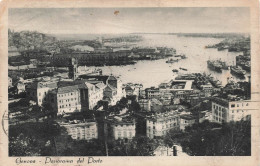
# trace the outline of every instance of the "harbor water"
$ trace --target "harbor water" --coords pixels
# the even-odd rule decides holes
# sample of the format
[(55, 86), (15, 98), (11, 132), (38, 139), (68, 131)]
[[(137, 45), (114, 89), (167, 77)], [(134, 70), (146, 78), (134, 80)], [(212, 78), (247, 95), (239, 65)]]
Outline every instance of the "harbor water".
[[(236, 81), (247, 81), (247, 76), (245, 79), (241, 80), (230, 74), (230, 70), (223, 70), (222, 73), (218, 73), (209, 69), (207, 66), (207, 60), (215, 60), (220, 59), (225, 62), (229, 65), (235, 65), (235, 57), (238, 55), (243, 54), (238, 52), (228, 52), (227, 50), (219, 51), (213, 48), (209, 49), (206, 49), (205, 46), (214, 44), (218, 43), (224, 39), (217, 38), (212, 38), (190, 37), (181, 37), (174, 35), (150, 34), (143, 34), (143, 40), (135, 44), (140, 47), (164, 47), (175, 48), (178, 54), (185, 54), (187, 58), (171, 64), (165, 62), (169, 59), (152, 60), (148, 60), (138, 61), (135, 65), (115, 66), (111, 66), (97, 67), (103, 70), (103, 74), (113, 74), (120, 77), (123, 83), (127, 83), (130, 82), (135, 83), (139, 83), (143, 84), (144, 88), (153, 86), (157, 86), (161, 83), (173, 79), (175, 75), (172, 71), (174, 69), (178, 69), (179, 73), (202, 73), (211, 74), (215, 78), (221, 81), (224, 86), (227, 82), (228, 77), (233, 79)], [(187, 69), (187, 71), (181, 70), (180, 71), (179, 67)], [(95, 67), (89, 67), (92, 71)]]

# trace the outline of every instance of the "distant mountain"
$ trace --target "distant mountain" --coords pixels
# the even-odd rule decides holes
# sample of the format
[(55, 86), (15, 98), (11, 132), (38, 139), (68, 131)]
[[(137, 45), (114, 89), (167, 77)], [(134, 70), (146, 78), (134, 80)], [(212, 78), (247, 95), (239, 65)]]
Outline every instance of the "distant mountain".
[(17, 49), (21, 51), (25, 50), (40, 49), (44, 49), (49, 46), (53, 46), (52, 47), (57, 45), (57, 40), (55, 37), (41, 33), (34, 31), (27, 31), (15, 32), (9, 29), (8, 32), (8, 43), (9, 47), (13, 46), (17, 48)]

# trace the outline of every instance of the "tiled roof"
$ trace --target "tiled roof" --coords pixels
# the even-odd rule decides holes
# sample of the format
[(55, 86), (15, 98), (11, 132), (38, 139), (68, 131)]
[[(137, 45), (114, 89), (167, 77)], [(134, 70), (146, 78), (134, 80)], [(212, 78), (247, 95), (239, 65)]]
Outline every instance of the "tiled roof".
[(44, 88), (49, 87), (47, 88), (52, 88), (52, 89), (57, 87), (57, 82), (39, 82), (37, 88)]
[(75, 85), (71, 86), (67, 86), (58, 88), (58, 93), (67, 93), (72, 92), (79, 89), (78, 85)]
[(103, 83), (97, 83), (95, 86), (100, 89), (104, 88), (105, 86), (105, 84)]
[(180, 118), (183, 119), (188, 120), (192, 120), (196, 119), (196, 117), (192, 115), (188, 114), (184, 114), (186, 115), (180, 115)]

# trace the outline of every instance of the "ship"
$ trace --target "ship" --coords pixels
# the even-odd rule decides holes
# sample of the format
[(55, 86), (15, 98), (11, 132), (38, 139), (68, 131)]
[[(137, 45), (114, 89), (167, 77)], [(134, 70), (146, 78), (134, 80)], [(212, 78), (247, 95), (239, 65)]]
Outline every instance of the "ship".
[(236, 63), (237, 66), (241, 66), (243, 70), (245, 70), (249, 72), (251, 71), (251, 66), (250, 61), (239, 61)]
[(207, 63), (209, 69), (210, 67), (210, 69), (215, 71), (218, 72), (222, 72), (222, 67), (220, 63), (216, 61), (214, 61), (208, 60)]
[(231, 74), (241, 78), (245, 78), (246, 71), (240, 68), (241, 67), (232, 66), (230, 69)]

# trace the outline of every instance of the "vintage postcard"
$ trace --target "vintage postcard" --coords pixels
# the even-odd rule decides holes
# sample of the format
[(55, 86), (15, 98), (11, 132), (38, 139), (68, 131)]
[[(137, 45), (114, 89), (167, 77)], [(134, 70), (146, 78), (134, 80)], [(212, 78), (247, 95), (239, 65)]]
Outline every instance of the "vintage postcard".
[(260, 122), (259, 103), (259, 5), (258, 1), (240, 0), (236, 1), (195, 1), (189, 0), (183, 1), (171, 0), (124, 1), (57, 1), (1, 1), (0, 19), (1, 91), (0, 97), (1, 106), (0, 165), (118, 165), (221, 165), (259, 165), (259, 126)]

